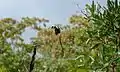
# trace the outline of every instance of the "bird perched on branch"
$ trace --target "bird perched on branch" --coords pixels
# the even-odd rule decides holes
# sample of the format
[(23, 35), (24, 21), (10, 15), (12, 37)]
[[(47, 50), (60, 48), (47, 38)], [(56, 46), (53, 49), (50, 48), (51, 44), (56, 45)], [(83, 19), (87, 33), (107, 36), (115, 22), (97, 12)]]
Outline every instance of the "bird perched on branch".
[[(62, 42), (61, 42), (61, 36), (60, 33), (61, 31), (60, 31), (60, 28), (58, 26), (52, 26), (53, 29), (55, 29), (55, 34), (58, 35), (57, 37), (58, 37), (61, 47), (61, 56), (64, 57), (64, 49), (62, 45)], [(58, 34), (59, 34), (59, 35)]]

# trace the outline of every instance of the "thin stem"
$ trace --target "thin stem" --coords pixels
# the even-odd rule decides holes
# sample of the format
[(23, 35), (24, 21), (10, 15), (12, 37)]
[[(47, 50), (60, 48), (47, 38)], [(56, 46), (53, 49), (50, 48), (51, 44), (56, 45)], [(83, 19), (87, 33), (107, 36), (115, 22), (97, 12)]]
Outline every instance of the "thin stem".
[(59, 40), (61, 48), (62, 48), (61, 53), (62, 57), (64, 57), (64, 49), (62, 45), (61, 38), (60, 34), (59, 36)]

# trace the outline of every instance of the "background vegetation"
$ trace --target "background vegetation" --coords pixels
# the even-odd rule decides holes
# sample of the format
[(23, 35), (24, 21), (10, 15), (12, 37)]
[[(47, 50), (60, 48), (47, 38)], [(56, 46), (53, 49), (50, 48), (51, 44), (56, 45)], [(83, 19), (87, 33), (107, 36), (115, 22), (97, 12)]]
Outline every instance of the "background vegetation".
[[(46, 25), (44, 24), (44, 27), (37, 26), (40, 24), (46, 23), (50, 21), (43, 18), (33, 18), (25, 17), (18, 21), (11, 18), (5, 18), (0, 20), (0, 72), (30, 72), (30, 65), (32, 58), (34, 47), (36, 47), (36, 50), (37, 54), (35, 59), (33, 68), (33, 72), (120, 72), (120, 2), (117, 0), (107, 0), (107, 5), (102, 7), (99, 3), (95, 5), (94, 0), (91, 5), (86, 4), (85, 13), (84, 11), (84, 16), (75, 14), (70, 16), (69, 21), (71, 25), (61, 26), (63, 25), (56, 25), (61, 28), (61, 32), (59, 35), (55, 35), (54, 31), (55, 30), (50, 27), (46, 27)], [(30, 27), (38, 31), (37, 36), (38, 37), (31, 38), (31, 43), (29, 44), (24, 43), (24, 40), (21, 35), (25, 30), (25, 29), (29, 27)]]

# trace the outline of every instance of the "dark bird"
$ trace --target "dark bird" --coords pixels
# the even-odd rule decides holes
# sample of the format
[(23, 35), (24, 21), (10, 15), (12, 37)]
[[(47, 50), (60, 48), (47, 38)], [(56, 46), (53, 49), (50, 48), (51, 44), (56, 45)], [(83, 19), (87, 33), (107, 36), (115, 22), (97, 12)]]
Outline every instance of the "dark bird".
[(60, 32), (60, 28), (56, 26), (53, 26), (51, 27), (55, 29), (55, 33), (57, 36)]

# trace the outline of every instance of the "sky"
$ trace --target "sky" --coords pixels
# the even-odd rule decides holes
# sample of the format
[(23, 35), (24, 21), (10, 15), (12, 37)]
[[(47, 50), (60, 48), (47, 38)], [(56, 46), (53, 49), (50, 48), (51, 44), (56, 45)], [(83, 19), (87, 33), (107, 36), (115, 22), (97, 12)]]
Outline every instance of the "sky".
[[(77, 13), (75, 12), (79, 10), (77, 6), (75, 5), (78, 4), (79, 4), (81, 10), (85, 8), (85, 4), (90, 4), (92, 0), (0, 0), (0, 18), (4, 18), (9, 17), (16, 19), (20, 19), (19, 18), (27, 16), (32, 17), (36, 17), (45, 18), (49, 20), (50, 20), (49, 24), (69, 24), (68, 19), (71, 15)], [(29, 43), (30, 42), (29, 38), (32, 37), (36, 36), (36, 32), (30, 29), (27, 29), (24, 33), (23, 35), (22, 35), (25, 40), (26, 43)], [(105, 0), (96, 0), (94, 1), (98, 1), (100, 4), (105, 5)]]

